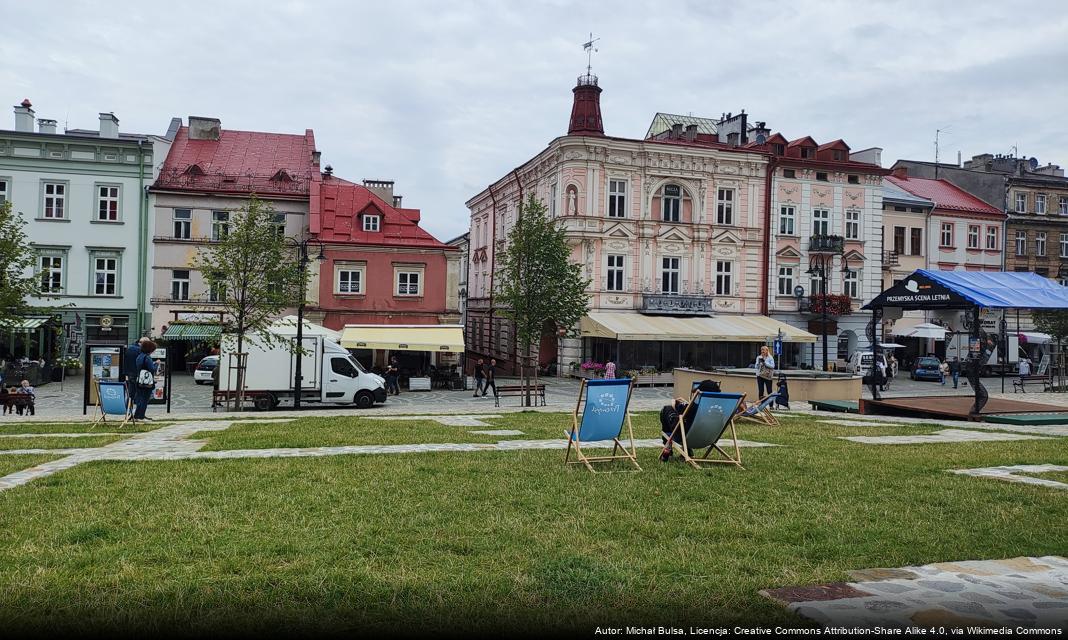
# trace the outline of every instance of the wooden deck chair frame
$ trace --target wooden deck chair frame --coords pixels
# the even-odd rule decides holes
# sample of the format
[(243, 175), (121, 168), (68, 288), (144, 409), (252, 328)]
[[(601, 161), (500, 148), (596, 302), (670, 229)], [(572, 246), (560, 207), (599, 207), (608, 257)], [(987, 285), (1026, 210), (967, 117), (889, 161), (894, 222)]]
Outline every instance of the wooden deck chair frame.
[[(622, 434), (622, 426), (617, 435), (612, 438), (613, 442), (612, 454), (605, 456), (588, 456), (582, 451), (581, 442), (578, 436), (581, 432), (581, 423), (580, 416), (584, 411), (584, 405), (591, 387), (586, 379), (582, 379), (576, 404), (573, 414), (572, 428), (565, 432), (568, 442), (567, 451), (565, 455), (565, 465), (581, 464), (594, 473), (598, 472), (594, 464), (610, 463), (618, 461), (625, 461), (633, 465), (634, 469), (627, 469), (628, 473), (642, 470), (636, 459), (636, 447), (629, 409), (629, 404), (633, 395), (634, 383), (632, 378), (628, 384), (626, 404), (623, 409), (624, 420), (630, 444), (629, 450), (618, 437)], [(571, 448), (574, 447), (576, 459), (570, 460)]]
[[(769, 394), (760, 400), (760, 402), (753, 405), (742, 404), (742, 409), (737, 415), (738, 418), (770, 426), (779, 426), (779, 422), (777, 418), (771, 410), (771, 405), (778, 396), (778, 392)], [(749, 406), (755, 407), (753, 413), (748, 413)]]
[[(684, 423), (685, 416), (697, 406), (698, 400), (702, 392), (695, 389), (686, 408), (679, 417), (669, 439), (669, 443), (674, 451), (677, 451), (682, 459), (696, 469), (703, 469), (702, 464), (732, 464), (744, 470), (741, 461), (741, 453), (734, 422), (738, 415), (737, 410), (728, 418), (723, 433), (729, 429), (733, 443), (734, 456), (730, 455), (719, 446), (718, 441), (707, 447), (702, 457), (694, 457), (688, 454), (690, 448)], [(717, 451), (723, 458), (708, 458), (713, 450)], [(742, 394), (737, 406), (744, 406), (746, 394)], [(681, 444), (675, 440), (675, 433), (681, 433)], [(713, 391), (708, 393), (716, 395)]]
[[(112, 381), (102, 381), (98, 379), (96, 381), (98, 403), (97, 408), (98, 412), (96, 417), (90, 427), (90, 430), (94, 429), (98, 424), (109, 424), (107, 418), (110, 415), (114, 417), (118, 415), (117, 413), (106, 413), (104, 410), (104, 398), (103, 391), (101, 387), (101, 382), (110, 383)], [(125, 408), (122, 420), (118, 425), (119, 429), (130, 423), (132, 412), (132, 399), (129, 394), (128, 387), (124, 382), (123, 386), (126, 397)]]

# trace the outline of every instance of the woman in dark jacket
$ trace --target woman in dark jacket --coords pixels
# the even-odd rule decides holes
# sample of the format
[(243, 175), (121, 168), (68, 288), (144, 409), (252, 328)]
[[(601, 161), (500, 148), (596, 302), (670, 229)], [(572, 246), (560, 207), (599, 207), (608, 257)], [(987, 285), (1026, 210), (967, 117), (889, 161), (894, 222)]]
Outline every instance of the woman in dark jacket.
[[(133, 417), (133, 421), (144, 420), (152, 420), (145, 415), (150, 396), (155, 384), (154, 377), (158, 370), (158, 364), (151, 358), (151, 354), (156, 350), (157, 345), (150, 340), (146, 340), (141, 343), (141, 352), (136, 358), (133, 373), (133, 381), (134, 391), (133, 402), (135, 410)], [(148, 371), (153, 377), (153, 384), (144, 387), (139, 381), (142, 371)]]

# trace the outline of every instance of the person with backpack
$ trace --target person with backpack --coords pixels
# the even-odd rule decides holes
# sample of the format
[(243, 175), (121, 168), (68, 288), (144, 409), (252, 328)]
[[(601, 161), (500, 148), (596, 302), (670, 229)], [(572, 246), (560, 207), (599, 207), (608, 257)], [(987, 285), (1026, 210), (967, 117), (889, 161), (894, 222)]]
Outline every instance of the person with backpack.
[(142, 339), (140, 351), (135, 360), (132, 371), (134, 375), (133, 380), (135, 391), (133, 398), (134, 411), (133, 422), (151, 420), (146, 415), (147, 407), (152, 391), (155, 387), (155, 376), (158, 371), (158, 363), (151, 356), (158, 346), (150, 339)]

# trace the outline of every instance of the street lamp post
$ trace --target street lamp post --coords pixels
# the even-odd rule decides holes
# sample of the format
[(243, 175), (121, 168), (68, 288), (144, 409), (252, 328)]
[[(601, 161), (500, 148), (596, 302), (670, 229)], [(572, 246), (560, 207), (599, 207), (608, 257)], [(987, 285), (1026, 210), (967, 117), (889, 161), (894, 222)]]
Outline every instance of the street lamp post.
[(827, 306), (827, 293), (826, 289), (827, 273), (827, 255), (818, 253), (810, 255), (810, 267), (806, 273), (820, 278), (821, 322), (821, 326), (823, 353), (823, 371), (827, 371), (828, 367)]
[(301, 408), (303, 344), (303, 323), (305, 306), (307, 266), (310, 261), (308, 249), (310, 243), (318, 245), (319, 253), (315, 260), (322, 262), (326, 259), (324, 254), (325, 248), (321, 241), (309, 237), (301, 241), (292, 240), (293, 245), (299, 252), (299, 265), (305, 289), (300, 292), (300, 300), (297, 312), (296, 345), (296, 360), (294, 368), (294, 397), (293, 406), (296, 411)]

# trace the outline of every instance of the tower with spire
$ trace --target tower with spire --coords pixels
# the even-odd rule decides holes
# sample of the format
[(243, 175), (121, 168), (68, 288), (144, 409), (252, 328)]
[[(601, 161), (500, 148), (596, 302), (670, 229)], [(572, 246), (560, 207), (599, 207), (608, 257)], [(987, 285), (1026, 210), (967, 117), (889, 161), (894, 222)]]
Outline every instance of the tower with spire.
[(583, 45), (588, 54), (587, 74), (578, 77), (576, 85), (573, 90), (574, 95), (572, 112), (567, 135), (604, 136), (604, 132), (599, 100), (602, 89), (598, 85), (598, 77), (592, 74), (592, 53), (596, 50), (592, 47), (596, 41), (591, 32), (590, 39)]

